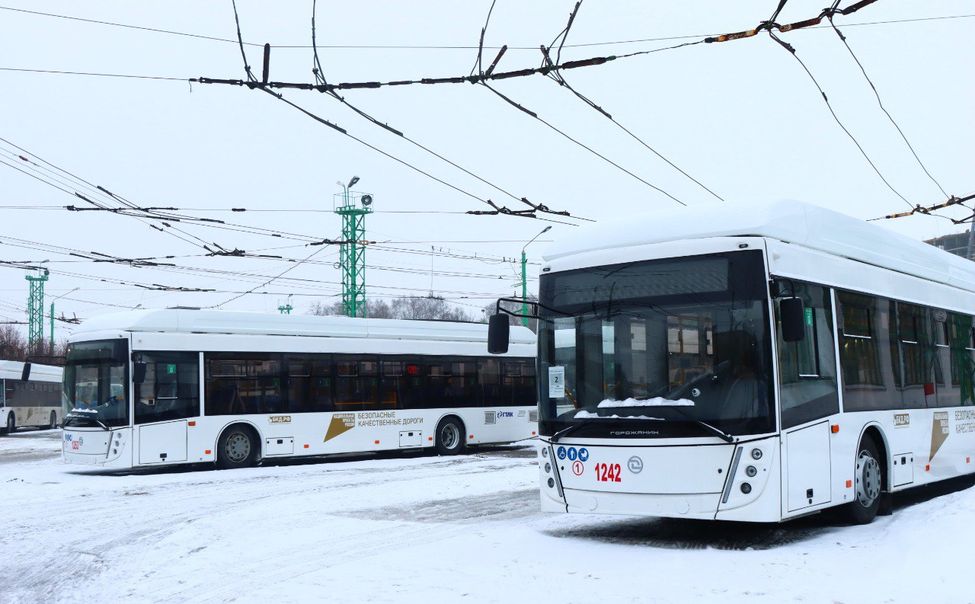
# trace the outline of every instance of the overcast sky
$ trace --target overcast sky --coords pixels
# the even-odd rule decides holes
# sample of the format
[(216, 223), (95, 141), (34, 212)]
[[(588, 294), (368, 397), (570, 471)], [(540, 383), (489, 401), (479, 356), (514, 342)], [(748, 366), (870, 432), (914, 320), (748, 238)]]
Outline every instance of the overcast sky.
[[(56, 312), (86, 318), (121, 308), (183, 305), (272, 312), (291, 295), (297, 313), (316, 301), (335, 302), (340, 291), (337, 246), (307, 246), (315, 238), (339, 238), (341, 220), (331, 213), (339, 182), (360, 176), (356, 190), (374, 195), (376, 213), (366, 220), (368, 297), (439, 294), (475, 313), (493, 297), (520, 292), (517, 258), (525, 242), (551, 223), (553, 228), (528, 248), (532, 292), (545, 242), (577, 233), (579, 227), (506, 216), (469, 216), (462, 212), (489, 209), (485, 204), (348, 138), (255, 89), (187, 83), (192, 76), (243, 78), (241, 52), (235, 43), (82, 22), (7, 10), (13, 8), (231, 39), (236, 36), (231, 1), (0, 1), (0, 137), (37, 155), (26, 165), (9, 144), (0, 142), (0, 160), (28, 171), (28, 175), (0, 163), (0, 260), (42, 262), (51, 270), (47, 299), (61, 295)], [(780, 198), (804, 200), (866, 219), (909, 209), (881, 180), (832, 117), (801, 65), (766, 35), (722, 44), (700, 44), (565, 72), (567, 82), (612, 114), (617, 121), (730, 204)], [(678, 206), (647, 182), (689, 205), (720, 202), (550, 79), (535, 76), (496, 83), (497, 89), (633, 174), (627, 174), (511, 106), (482, 86), (465, 84), (348, 91), (347, 100), (474, 174), (516, 196), (598, 221)], [(892, 114), (935, 179), (950, 195), (972, 193), (975, 86), (972, 76), (975, 23), (972, 0), (884, 0), (837, 21)], [(329, 82), (409, 79), (469, 74), (490, 2), (323, 2), (318, 5), (317, 35), (325, 76)], [(586, 0), (569, 35), (562, 60), (650, 50), (754, 26), (773, 12), (775, 0), (622, 1)], [(855, 63), (831, 28), (782, 33), (821, 84), (838, 115), (890, 183), (909, 203), (928, 205), (944, 199), (888, 121)], [(311, 1), (239, 2), (238, 9), (249, 61), (260, 78), (260, 44), (271, 43), (271, 79), (312, 82)], [(350, 134), (476, 197), (521, 209), (505, 194), (381, 129), (319, 92), (285, 91), (286, 98), (347, 129)], [(526, 2), (497, 0), (486, 36), (485, 67), (503, 43), (509, 45), (498, 71), (539, 65), (538, 44), (548, 44), (564, 26), (573, 0)], [(185, 213), (288, 233), (277, 237), (170, 223), (186, 232), (104, 212), (68, 212), (64, 205), (87, 206), (74, 192), (92, 195), (58, 168), (140, 205), (186, 208)], [(22, 270), (0, 266), (0, 321), (23, 320), (28, 287)], [(919, 240), (963, 230), (946, 220), (921, 216), (882, 223)], [(67, 255), (70, 250), (131, 257), (173, 256), (174, 268), (118, 266)], [(206, 257), (201, 243), (301, 260), (317, 254), (279, 279), (258, 287), (294, 264), (277, 259)], [(777, 21), (784, 23), (818, 15), (825, 1), (791, 0)], [(10, 68), (160, 76), (184, 81), (10, 72)], [(178, 293), (147, 290), (152, 285), (220, 290), (215, 293)], [(678, 36), (691, 38), (598, 45), (589, 44)], [(970, 17), (895, 23), (876, 22), (958, 15)]]

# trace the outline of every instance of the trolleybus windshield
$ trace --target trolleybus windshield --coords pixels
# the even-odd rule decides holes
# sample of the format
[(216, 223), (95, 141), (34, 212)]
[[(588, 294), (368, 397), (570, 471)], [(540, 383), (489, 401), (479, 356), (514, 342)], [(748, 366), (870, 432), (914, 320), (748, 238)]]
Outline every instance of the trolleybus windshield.
[(105, 428), (129, 425), (127, 362), (127, 347), (124, 339), (95, 341), (69, 344), (66, 354), (66, 364), (64, 368), (63, 399), (65, 427), (91, 427), (100, 426)]
[(737, 435), (773, 432), (774, 416), (767, 287), (762, 253), (756, 249), (721, 254), (620, 264), (541, 275), (540, 292), (539, 365), (540, 434), (549, 436), (565, 430), (590, 437), (652, 438), (727, 433)]

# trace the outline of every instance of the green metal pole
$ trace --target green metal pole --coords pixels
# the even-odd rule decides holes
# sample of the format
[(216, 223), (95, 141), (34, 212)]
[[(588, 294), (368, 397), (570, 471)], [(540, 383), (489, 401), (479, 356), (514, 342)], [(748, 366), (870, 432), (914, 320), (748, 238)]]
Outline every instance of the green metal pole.
[(50, 348), (49, 353), (53, 355), (55, 341), (54, 338), (54, 326), (55, 308), (53, 300), (50, 306)]
[(522, 324), (527, 327), (528, 325), (528, 320), (527, 313), (528, 315), (527, 300), (527, 283), (526, 268), (527, 262), (525, 250), (523, 248), (521, 256), (521, 270), (522, 292), (522, 299), (523, 301), (521, 313), (523, 315), (522, 320)]

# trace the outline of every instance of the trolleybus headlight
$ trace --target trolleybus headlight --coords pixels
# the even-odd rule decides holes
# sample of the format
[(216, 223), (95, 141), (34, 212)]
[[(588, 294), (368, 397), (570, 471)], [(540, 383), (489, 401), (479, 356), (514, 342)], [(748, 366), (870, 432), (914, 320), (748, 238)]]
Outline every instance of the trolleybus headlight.
[(545, 462), (544, 469), (546, 473), (550, 473), (551, 471), (551, 467), (550, 463), (546, 463)]
[(753, 477), (757, 475), (757, 470), (755, 466), (750, 465), (746, 467), (745, 472), (748, 477)]
[(555, 484), (555, 482), (553, 478), (548, 478), (547, 483), (550, 488), (553, 488)]
[(763, 453), (761, 449), (755, 448), (751, 450), (751, 456), (754, 460), (758, 460), (762, 458), (763, 457)]
[(752, 488), (750, 484), (746, 482), (745, 482), (741, 484), (740, 489), (743, 494), (748, 494), (751, 492)]

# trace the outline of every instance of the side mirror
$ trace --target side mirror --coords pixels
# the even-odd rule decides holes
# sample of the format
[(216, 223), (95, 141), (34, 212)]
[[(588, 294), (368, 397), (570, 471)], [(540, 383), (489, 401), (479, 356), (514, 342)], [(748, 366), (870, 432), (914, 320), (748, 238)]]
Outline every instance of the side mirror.
[(31, 363), (32, 362), (28, 361), (24, 363), (21, 377), (21, 381), (28, 381), (30, 376), (31, 370)]
[(134, 365), (133, 376), (133, 380), (134, 384), (142, 384), (145, 379), (147, 371), (147, 364), (144, 362), (135, 362)]
[(507, 352), (509, 347), (510, 327), (508, 316), (502, 313), (498, 313), (489, 317), (488, 346), (488, 352), (491, 354), (502, 354)]
[(803, 340), (805, 336), (805, 311), (803, 301), (799, 298), (788, 298), (780, 301), (780, 316), (783, 340), (787, 342), (797, 342)]

